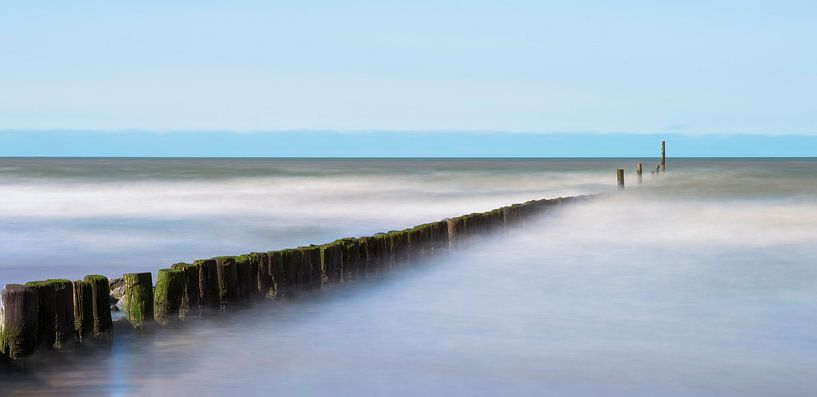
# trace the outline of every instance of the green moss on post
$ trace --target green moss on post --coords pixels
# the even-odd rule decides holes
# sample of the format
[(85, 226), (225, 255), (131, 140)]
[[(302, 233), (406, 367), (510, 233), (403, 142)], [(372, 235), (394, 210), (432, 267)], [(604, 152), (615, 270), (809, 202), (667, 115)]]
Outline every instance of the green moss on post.
[(355, 279), (359, 273), (359, 266), (360, 260), (358, 242), (356, 239), (350, 238), (345, 238), (337, 241), (341, 244), (342, 254), (342, 267), (343, 281), (349, 281)]
[(322, 246), (321, 249), (321, 263), (323, 275), (323, 279), (325, 283), (340, 283), (342, 280), (342, 249), (340, 243), (336, 241)]
[(357, 273), (355, 278), (360, 278), (358, 279), (366, 278), (368, 273), (369, 259), (368, 255), (369, 253), (368, 245), (368, 241), (365, 237), (357, 238), (358, 258), (358, 264)]
[(156, 323), (163, 326), (166, 325), (175, 318), (179, 318), (179, 312), (184, 298), (185, 284), (185, 274), (183, 270), (179, 269), (160, 269), (158, 273), (156, 286), (153, 299), (154, 307), (153, 311)]
[(73, 289), (70, 280), (54, 279), (49, 280), (29, 282), (25, 284), (37, 289), (38, 301), (38, 318), (39, 342), (43, 347), (59, 349), (74, 336)]
[(74, 328), (75, 334), (79, 342), (83, 341), (88, 337), (93, 335), (93, 297), (91, 284), (83, 280), (72, 281), (73, 287), (73, 306)]
[(223, 310), (238, 300), (238, 276), (235, 258), (230, 256), (223, 256), (215, 258), (217, 265), (217, 270), (219, 293), (219, 298), (220, 308)]
[(304, 254), (302, 250), (297, 248), (295, 249), (282, 250), (283, 257), (287, 266), (287, 273), (291, 281), (291, 292), (294, 293), (298, 290), (303, 289), (305, 284), (304, 261)]
[(320, 289), (323, 277), (321, 263), (321, 251), (320, 246), (312, 245), (300, 248), (303, 254), (303, 267), (305, 276), (304, 285), (305, 289)]
[(98, 275), (89, 275), (83, 279), (91, 285), (93, 324), (93, 334), (96, 339), (106, 341), (110, 339), (110, 335), (113, 327), (112, 322), (110, 304), (110, 296), (109, 281), (106, 276)]
[(200, 314), (199, 295), (199, 264), (176, 263), (170, 267), (184, 272), (184, 288), (180, 304), (178, 316), (180, 320), (185, 320), (190, 314)]
[(268, 272), (271, 277), (270, 291), (267, 297), (276, 299), (284, 297), (287, 291), (288, 286), (290, 282), (286, 271), (286, 267), (284, 263), (284, 255), (282, 251), (273, 251), (267, 253), (269, 262), (268, 264), (269, 268)]
[(153, 293), (152, 276), (150, 272), (144, 273), (128, 273), (123, 275), (125, 286), (126, 313), (128, 320), (135, 329), (144, 329), (147, 324), (154, 318), (153, 311), (154, 306), (153, 301)]
[(241, 300), (248, 300), (251, 298), (255, 298), (257, 294), (258, 274), (258, 261), (256, 255), (252, 254), (243, 254), (235, 257), (238, 288), (238, 298)]
[(256, 278), (257, 282), (256, 287), (256, 295), (261, 298), (274, 296), (273, 280), (272, 275), (270, 272), (269, 257), (267, 253), (256, 252), (256, 253), (251, 254), (255, 256), (255, 260), (257, 263), (257, 273)]
[(2, 338), (0, 338), (0, 350), (11, 359), (18, 359), (23, 358), (33, 353), (39, 344), (38, 339), (39, 334), (38, 325), (38, 303), (37, 288), (23, 285), (11, 284), (5, 286), (2, 295), (2, 299), (4, 307), (4, 315), (2, 327)]
[(38, 303), (37, 325), (38, 333), (37, 339), (40, 347), (51, 348), (55, 342), (56, 330), (55, 332), (56, 324), (55, 322), (56, 318), (56, 302), (54, 285), (49, 281), (32, 281), (24, 285), (34, 288), (36, 292)]
[(199, 302), (202, 307), (220, 308), (218, 270), (217, 261), (214, 259), (209, 259), (207, 260), (198, 260), (194, 262), (194, 265), (198, 266), (199, 274)]
[(62, 280), (53, 280), (55, 292), (55, 311), (56, 315), (55, 324), (55, 340), (54, 349), (62, 349), (67, 343), (73, 339), (74, 335), (73, 296), (73, 285), (70, 280), (60, 279)]

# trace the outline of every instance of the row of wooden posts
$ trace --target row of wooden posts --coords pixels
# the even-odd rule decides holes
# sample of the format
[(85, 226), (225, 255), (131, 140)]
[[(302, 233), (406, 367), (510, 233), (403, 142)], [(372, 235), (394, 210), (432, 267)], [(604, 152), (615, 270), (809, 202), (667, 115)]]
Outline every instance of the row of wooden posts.
[[(656, 175), (666, 171), (666, 141), (661, 141), (661, 156), (660, 163), (656, 166), (655, 170), (651, 171), (653, 175)], [(618, 188), (622, 191), (625, 187), (624, 178), (624, 169), (617, 169), (616, 172)], [(640, 185), (643, 183), (643, 164), (640, 162), (636, 164), (637, 183)]]
[[(382, 272), (446, 252), (468, 241), (472, 236), (503, 229), (535, 214), (562, 204), (588, 198), (592, 196), (578, 196), (553, 199), (534, 200), (481, 213), (476, 213), (366, 237), (340, 239), (326, 244), (233, 256), (224, 256), (187, 263), (177, 263), (168, 268), (159, 270), (155, 287), (150, 273), (130, 273), (124, 275), (124, 315), (134, 328), (143, 329), (154, 325), (162, 326), (199, 316), (211, 310), (224, 310), (245, 304), (254, 299), (277, 299), (296, 295), (304, 291), (317, 290), (329, 285), (376, 277)], [(0, 353), (13, 360), (24, 358), (39, 350), (62, 349), (72, 344), (90, 341), (111, 341), (113, 328), (111, 312), (111, 286), (106, 276), (92, 275), (78, 281), (52, 280), (30, 282), (23, 285), (6, 285), (2, 293), (4, 313), (0, 335)]]

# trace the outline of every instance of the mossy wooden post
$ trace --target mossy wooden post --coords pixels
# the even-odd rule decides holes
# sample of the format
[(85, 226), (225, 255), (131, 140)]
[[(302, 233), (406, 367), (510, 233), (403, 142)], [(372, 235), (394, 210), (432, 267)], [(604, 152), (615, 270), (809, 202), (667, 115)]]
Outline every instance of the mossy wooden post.
[(106, 276), (98, 275), (88, 275), (83, 279), (91, 285), (93, 328), (94, 337), (99, 340), (108, 341), (110, 337), (113, 328), (110, 305), (110, 296), (109, 281)]
[(51, 348), (55, 342), (56, 314), (55, 305), (56, 307), (55, 292), (52, 282), (46, 281), (35, 281), (24, 284), (35, 289), (38, 303), (37, 326), (38, 334), (37, 339), (40, 347)]
[(73, 283), (69, 280), (61, 279), (59, 280), (52, 280), (55, 291), (55, 312), (56, 316), (55, 323), (55, 338), (54, 349), (62, 349), (68, 342), (72, 340), (75, 334), (74, 329), (73, 291)]
[(184, 288), (180, 304), (178, 316), (180, 320), (185, 320), (191, 314), (200, 314), (199, 291), (199, 264), (176, 263), (170, 267), (184, 272)]
[(0, 335), (0, 351), (12, 359), (20, 359), (32, 354), (36, 349), (39, 343), (38, 338), (39, 334), (38, 325), (38, 303), (37, 288), (29, 286), (14, 284), (5, 285), (2, 296), (4, 314), (2, 328)]
[(153, 297), (153, 309), (154, 319), (157, 324), (164, 326), (175, 319), (179, 319), (179, 314), (184, 297), (185, 285), (185, 274), (183, 270), (179, 269), (160, 269), (157, 276), (157, 281)]
[(345, 238), (340, 240), (342, 251), (342, 262), (343, 280), (346, 281), (356, 279), (359, 272), (359, 253), (358, 240), (351, 238)]
[(255, 256), (255, 260), (257, 264), (256, 287), (256, 296), (262, 298), (270, 296), (271, 289), (273, 289), (273, 283), (272, 274), (270, 273), (269, 258), (268, 253), (257, 252), (252, 254)]
[(151, 273), (146, 272), (144, 273), (128, 273), (123, 275), (125, 286), (126, 313), (128, 320), (135, 329), (144, 329), (154, 317), (153, 286)]
[(324, 283), (340, 283), (342, 280), (342, 253), (341, 244), (337, 241), (321, 246), (321, 264)]
[(401, 260), (402, 251), (403, 247), (402, 242), (402, 232), (398, 231), (390, 231), (388, 234), (389, 238), (390, 260), (390, 267), (395, 268), (399, 267)]
[(258, 278), (258, 263), (255, 255), (249, 254), (245, 254), (234, 257), (236, 265), (237, 285), (237, 296), (239, 300), (247, 300), (256, 297)]
[(216, 257), (219, 292), (219, 299), (220, 307), (222, 310), (226, 309), (229, 305), (237, 301), (238, 297), (238, 274), (235, 259), (230, 256)]
[(220, 308), (219, 291), (218, 268), (216, 259), (208, 259), (206, 260), (198, 260), (193, 263), (198, 266), (199, 274), (199, 302), (202, 307)]
[(268, 297), (277, 299), (285, 296), (287, 287), (289, 283), (284, 262), (283, 253), (280, 251), (268, 252), (269, 266), (269, 272), (271, 275), (272, 280), (271, 293)]
[(93, 298), (91, 284), (83, 280), (72, 281), (73, 287), (73, 307), (74, 329), (79, 342), (84, 341), (88, 336), (93, 335)]
[(294, 249), (288, 249), (283, 251), (283, 256), (290, 282), (290, 293), (293, 294), (297, 291), (304, 288), (305, 283), (304, 262), (304, 254), (302, 249), (296, 248)]
[(642, 163), (638, 162), (636, 166), (637, 182), (640, 186), (643, 182), (643, 176), (642, 178), (643, 171), (642, 167), (643, 167)]
[(661, 159), (660, 168), (661, 172), (666, 172), (666, 155), (665, 151), (666, 147), (666, 142), (662, 140), (661, 143)]
[(36, 289), (38, 298), (38, 328), (39, 334), (38, 341), (42, 347), (59, 349), (71, 339), (74, 334), (73, 293), (72, 283), (68, 280), (54, 279), (30, 282), (25, 284)]
[(305, 266), (308, 276), (308, 280), (307, 287), (311, 289), (320, 289), (323, 283), (323, 272), (321, 262), (321, 246), (311, 245), (303, 249)]
[[(436, 222), (435, 234), (435, 238), (436, 242), (435, 249), (439, 253), (444, 253), (448, 251), (449, 245), (449, 226), (448, 221), (444, 220)], [(499, 214), (501, 217), (501, 212)]]
[(616, 173), (617, 177), (617, 182), (619, 190), (624, 190), (625, 187), (624, 182), (624, 170), (622, 169), (617, 169)]
[(368, 246), (366, 238), (362, 237), (357, 239), (358, 257), (358, 264), (356, 278), (362, 279), (367, 277), (368, 265), (369, 258), (368, 257)]

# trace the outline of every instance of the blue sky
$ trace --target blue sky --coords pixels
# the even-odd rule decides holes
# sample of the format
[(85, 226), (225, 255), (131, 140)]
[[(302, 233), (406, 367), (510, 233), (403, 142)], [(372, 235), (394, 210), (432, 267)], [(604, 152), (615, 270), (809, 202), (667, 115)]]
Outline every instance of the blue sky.
[(0, 127), (7, 143), (27, 130), (142, 131), (497, 131), (539, 133), (585, 133), (817, 135), (817, 1), (499, 1), (334, 2), (330, 1), (137, 2), (81, 1), (43, 3), (0, 0)]

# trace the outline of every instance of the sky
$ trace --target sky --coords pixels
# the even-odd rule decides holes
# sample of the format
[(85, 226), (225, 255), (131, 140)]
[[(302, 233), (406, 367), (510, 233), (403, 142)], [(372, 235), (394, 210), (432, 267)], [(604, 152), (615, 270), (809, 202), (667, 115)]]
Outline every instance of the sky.
[[(447, 134), (477, 132), (540, 134), (662, 134), (751, 136), (799, 135), (812, 144), (817, 126), (817, 1), (496, 1), (237, 1), (115, 2), (107, 1), (25, 2), (0, 0), (0, 143), (13, 144), (26, 140), (25, 133), (69, 135), (78, 131), (100, 134), (143, 133), (145, 145), (157, 132), (182, 134), (185, 139), (215, 131), (223, 133), (278, 132), (277, 137), (294, 136), (295, 131), (383, 132), (378, 136), (393, 137), (396, 131)], [(0, 153), (26, 155), (24, 150), (0, 148)], [(801, 144), (791, 144), (793, 154)]]

